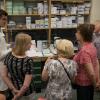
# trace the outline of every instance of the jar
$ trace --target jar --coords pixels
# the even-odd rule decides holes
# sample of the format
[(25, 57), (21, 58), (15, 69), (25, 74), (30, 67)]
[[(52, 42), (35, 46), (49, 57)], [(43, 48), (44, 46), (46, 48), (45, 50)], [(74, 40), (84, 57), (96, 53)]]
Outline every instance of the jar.
[(35, 8), (34, 6), (33, 10), (33, 14), (37, 14), (38, 11), (36, 6)]
[(28, 7), (28, 14), (32, 14), (33, 10), (33, 8), (32, 7)]

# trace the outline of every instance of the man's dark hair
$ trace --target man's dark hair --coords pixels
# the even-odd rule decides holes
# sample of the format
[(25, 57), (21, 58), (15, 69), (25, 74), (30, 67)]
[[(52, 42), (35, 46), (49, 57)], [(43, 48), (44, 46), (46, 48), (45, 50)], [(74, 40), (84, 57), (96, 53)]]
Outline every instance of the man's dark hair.
[(94, 25), (92, 24), (80, 24), (77, 29), (77, 31), (79, 31), (81, 35), (82, 36), (84, 41), (87, 42), (92, 42), (93, 35), (94, 29)]
[(4, 16), (8, 16), (8, 13), (2, 9), (0, 9), (0, 16), (1, 18), (4, 14)]

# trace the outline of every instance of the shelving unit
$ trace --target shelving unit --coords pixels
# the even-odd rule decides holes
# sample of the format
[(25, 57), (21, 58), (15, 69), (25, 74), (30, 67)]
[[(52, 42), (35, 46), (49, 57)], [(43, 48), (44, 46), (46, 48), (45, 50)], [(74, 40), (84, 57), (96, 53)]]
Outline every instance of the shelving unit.
[[(14, 33), (21, 31), (31, 31), (30, 35), (34, 34), (34, 31), (36, 32), (35, 34), (41, 35), (41, 38), (37, 38), (36, 40), (42, 39), (42, 35), (38, 32), (42, 31), (41, 32), (47, 33), (43, 35), (45, 35), (45, 41), (47, 38), (48, 44), (52, 43), (53, 37), (56, 36), (61, 36), (62, 38), (66, 38), (65, 34), (72, 32), (72, 29), (74, 33), (76, 31), (77, 25), (82, 23), (89, 22), (90, 16), (91, 4), (91, 0), (17, 0), (0, 0), (1, 3), (1, 1), (3, 2), (4, 8), (8, 13), (9, 14), (8, 29), (7, 27), (8, 32), (7, 37), (9, 37), (8, 33), (9, 35), (10, 33), (10, 37), (14, 38)], [(59, 35), (59, 32), (63, 31), (63, 35)], [(11, 42), (14, 39), (10, 39)], [(26, 20), (29, 19), (28, 21)], [(46, 27), (45, 25), (46, 22)], [(32, 38), (35, 39), (34, 37)]]
[(43, 17), (44, 16), (48, 16), (48, 14), (40, 14), (42, 15), (36, 14), (23, 14), (21, 15), (15, 14), (11, 15), (8, 16), (39, 16)]
[[(4, 10), (5, 9), (8, 13), (9, 15), (8, 20), (8, 24), (6, 36), (7, 37), (7, 41), (14, 41), (14, 39), (17, 33), (22, 31), (27, 33), (31, 35), (33, 39), (37, 41), (40, 40), (46, 40), (48, 41), (48, 45), (50, 45), (50, 43), (52, 43), (53, 38), (56, 36), (69, 39), (75, 42), (75, 34), (77, 26), (80, 23), (89, 22), (90, 9), (91, 1), (89, 0), (0, 0), (0, 3)], [(37, 57), (39, 58), (34, 58), (34, 82), (36, 89), (36, 91), (41, 91), (41, 89), (45, 83), (42, 82), (41, 77), (41, 73), (44, 65), (44, 61), (48, 58), (46, 57)], [(40, 8), (38, 8), (39, 4), (38, 6), (39, 2), (42, 7), (43, 5), (42, 12)], [(78, 19), (80, 17), (84, 17), (79, 21), (78, 23)], [(47, 8), (48, 9), (44, 9), (44, 3)], [(18, 5), (19, 2), (21, 2), (22, 3)], [(81, 10), (78, 9), (79, 6)], [(17, 5), (19, 6), (17, 8), (16, 4)], [(39, 9), (40, 9), (40, 14), (39, 12)], [(47, 10), (47, 12), (44, 11)], [(86, 9), (87, 13), (85, 11)], [(84, 6), (85, 4), (85, 8)], [(81, 8), (82, 6), (82, 10)], [(85, 21), (84, 19), (85, 17)], [(17, 4), (16, 3), (17, 1)], [(3, 5), (5, 6), (2, 6)], [(28, 10), (25, 10), (26, 9)], [(79, 13), (80, 12), (82, 13)]]
[(68, 3), (72, 3), (70, 4), (75, 3), (73, 4), (78, 3), (76, 4), (84, 3), (84, 0), (52, 0), (52, 2), (59, 2)]
[[(9, 15), (8, 28), (8, 33), (10, 33), (10, 37), (11, 37), (13, 38), (9, 40), (12, 41), (14, 41), (14, 39), (13, 39), (15, 36), (17, 32), (26, 31), (33, 37), (34, 40), (36, 38), (32, 36), (34, 35), (32, 34), (36, 34), (36, 36), (38, 32), (39, 34), (37, 35), (41, 35), (40, 32), (41, 31), (45, 33), (45, 41), (48, 37), (47, 33), (48, 34), (49, 34), (48, 19), (49, 15), (48, 10), (48, 0), (16, 0), (18, 1), (14, 0), (6, 0), (6, 4), (5, 2), (6, 7), (7, 8), (5, 8)], [(40, 6), (47, 7), (46, 12), (43, 7), (41, 12), (41, 9), (38, 7)], [(40, 38), (38, 38), (35, 40), (41, 39), (43, 39), (39, 37)], [(27, 20), (28, 19), (30, 20)], [(32, 33), (29, 33), (30, 32)]]
[[(90, 16), (91, 0), (88, 0), (88, 2), (85, 0), (51, 0), (51, 9), (50, 7), (51, 11), (51, 39), (52, 41), (54, 36), (65, 38), (67, 38), (73, 41), (74, 43), (75, 37), (75, 33), (76, 29), (79, 24), (88, 23), (90, 19), (90, 18), (89, 14)], [(53, 7), (53, 11), (52, 9)]]

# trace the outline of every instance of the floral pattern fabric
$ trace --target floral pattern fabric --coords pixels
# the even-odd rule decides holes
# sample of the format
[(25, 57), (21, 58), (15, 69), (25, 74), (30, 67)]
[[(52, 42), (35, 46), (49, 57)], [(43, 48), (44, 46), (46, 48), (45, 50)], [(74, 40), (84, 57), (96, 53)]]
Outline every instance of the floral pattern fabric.
[[(59, 61), (57, 60), (51, 60), (51, 61), (47, 63), (44, 67), (44, 69), (48, 71), (49, 77), (49, 79), (46, 91), (46, 96), (47, 100), (69, 100), (71, 99), (72, 91), (71, 82), (66, 73), (63, 67)], [(68, 72), (70, 76), (70, 77), (74, 77), (77, 73), (76, 68), (77, 70), (77, 64), (73, 61), (68, 59), (65, 61), (60, 61), (63, 63), (65, 68)]]

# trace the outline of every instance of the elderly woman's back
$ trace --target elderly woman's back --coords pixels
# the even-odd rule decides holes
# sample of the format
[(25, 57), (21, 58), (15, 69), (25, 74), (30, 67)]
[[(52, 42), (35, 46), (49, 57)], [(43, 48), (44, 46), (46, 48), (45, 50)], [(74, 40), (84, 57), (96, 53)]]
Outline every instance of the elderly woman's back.
[[(60, 51), (58, 53), (58, 57), (56, 59), (52, 59), (46, 62), (46, 63), (43, 70), (42, 75), (43, 80), (47, 80), (49, 77), (49, 79), (46, 91), (46, 96), (47, 100), (70, 100), (71, 98), (72, 93), (71, 80), (69, 78), (70, 75), (70, 78), (75, 78), (73, 77), (77, 74), (76, 73), (77, 64), (73, 61), (69, 59), (67, 59), (71, 54), (71, 57), (73, 53), (72, 52), (71, 48), (69, 48), (73, 45), (69, 45), (67, 42), (69, 41), (66, 42), (62, 40), (59, 42), (67, 47), (66, 48), (67, 53), (65, 54), (64, 52), (64, 54)], [(65, 50), (61, 50), (65, 48), (63, 47), (60, 49), (60, 45), (58, 41), (57, 40), (57, 44), (59, 44), (59, 48), (58, 46), (57, 49), (60, 50), (64, 51)], [(69, 77), (66, 72), (64, 71), (66, 70), (69, 73)], [(67, 43), (66, 45), (63, 43)], [(65, 70), (63, 69), (65, 68)]]
[[(48, 85), (46, 90), (47, 96), (47, 100), (54, 100), (52, 99), (56, 100), (59, 100), (64, 99), (62, 100), (66, 99), (69, 100), (71, 97), (72, 92), (71, 81), (70, 82), (69, 78), (66, 73), (61, 64), (58, 60), (52, 60), (47, 64), (45, 65), (44, 69), (47, 70), (48, 70), (49, 78), (49, 80)], [(69, 72), (71, 78), (72, 77), (75, 75), (76, 71), (76, 63), (71, 60), (67, 59), (62, 59), (62, 60), (60, 59), (64, 65), (66, 70)]]

